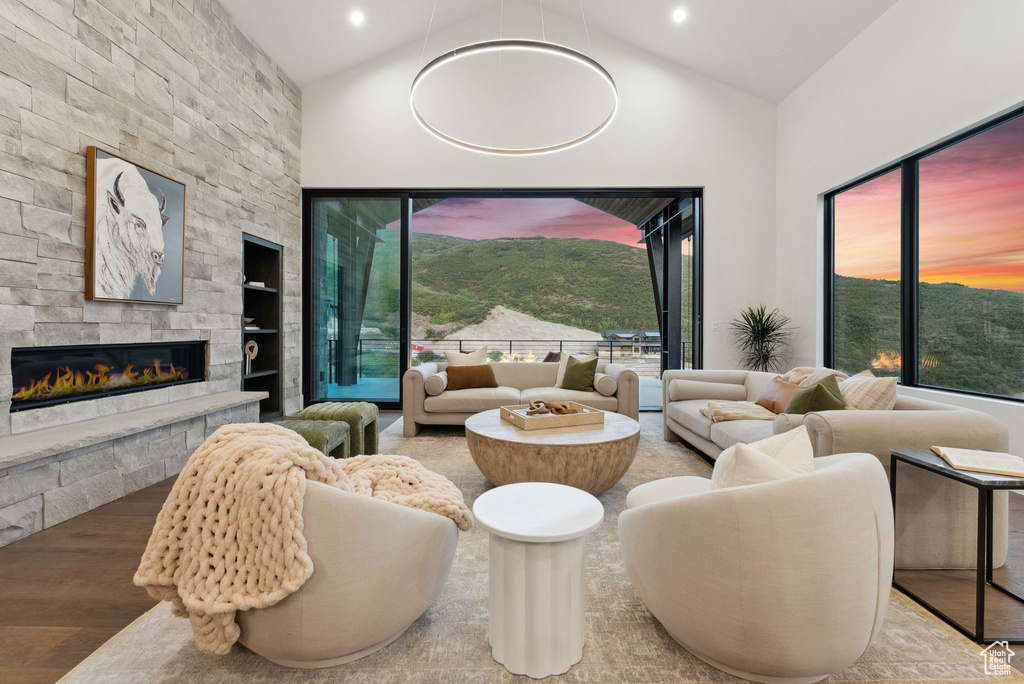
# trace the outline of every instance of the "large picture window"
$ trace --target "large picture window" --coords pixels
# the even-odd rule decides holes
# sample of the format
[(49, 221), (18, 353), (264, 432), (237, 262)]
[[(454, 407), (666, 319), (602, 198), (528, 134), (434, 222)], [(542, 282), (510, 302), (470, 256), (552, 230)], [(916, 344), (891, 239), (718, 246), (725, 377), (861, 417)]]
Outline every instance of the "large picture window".
[(870, 368), (878, 375), (900, 374), (900, 285), (901, 251), (900, 217), (901, 171), (896, 169), (837, 194), (833, 201), (833, 218), (835, 246), (834, 282), (835, 336), (834, 367), (850, 374)]
[(906, 159), (892, 171), (826, 194), (826, 238), (828, 271), (827, 315), (831, 333), (826, 339), (826, 361), (847, 373), (864, 370), (900, 372), (902, 383), (1024, 400), (1024, 111), (1018, 111)]

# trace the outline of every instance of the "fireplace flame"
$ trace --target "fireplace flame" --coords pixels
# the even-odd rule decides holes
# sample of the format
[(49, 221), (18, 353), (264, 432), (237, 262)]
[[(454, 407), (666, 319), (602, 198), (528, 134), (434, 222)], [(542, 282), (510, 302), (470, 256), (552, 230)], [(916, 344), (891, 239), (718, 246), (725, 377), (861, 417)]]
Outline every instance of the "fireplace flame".
[[(170, 364), (169, 370), (162, 370), (160, 359), (154, 359), (151, 366), (143, 369), (141, 373), (135, 371), (133, 364), (128, 364), (119, 372), (111, 372), (115, 369), (103, 364), (97, 364), (90, 370), (81, 371), (68, 366), (63, 366), (37, 380), (31, 379), (28, 386), (23, 386), (13, 394), (13, 401), (43, 401), (63, 398), (79, 394), (91, 393), (170, 382), (187, 379), (187, 373), (175, 368), (174, 363)], [(51, 376), (56, 378), (51, 382)]]

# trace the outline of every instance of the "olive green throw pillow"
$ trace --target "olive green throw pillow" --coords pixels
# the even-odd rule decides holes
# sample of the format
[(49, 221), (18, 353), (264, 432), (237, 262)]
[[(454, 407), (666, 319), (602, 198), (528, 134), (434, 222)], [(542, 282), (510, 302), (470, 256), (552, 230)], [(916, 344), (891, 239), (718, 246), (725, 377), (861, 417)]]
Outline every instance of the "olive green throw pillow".
[(786, 408), (785, 413), (790, 414), (804, 414), (813, 412), (845, 409), (845, 404), (840, 393), (837, 379), (834, 375), (830, 375), (820, 381), (794, 392)]
[(564, 389), (591, 392), (594, 391), (594, 380), (598, 360), (595, 358), (585, 361), (580, 361), (573, 357), (569, 356), (560, 388)]

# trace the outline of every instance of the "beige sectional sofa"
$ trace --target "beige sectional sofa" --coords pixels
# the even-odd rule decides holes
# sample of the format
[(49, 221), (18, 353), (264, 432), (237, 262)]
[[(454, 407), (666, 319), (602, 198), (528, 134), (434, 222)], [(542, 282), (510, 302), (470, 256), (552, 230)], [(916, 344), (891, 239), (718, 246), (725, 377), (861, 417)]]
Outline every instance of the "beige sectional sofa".
[[(698, 410), (712, 400), (754, 401), (777, 374), (738, 370), (675, 370), (663, 374), (663, 403), (666, 441), (683, 441), (714, 459), (725, 449), (739, 442), (748, 443), (784, 432), (801, 424), (807, 426), (817, 457), (849, 453), (870, 453), (877, 457), (888, 474), (892, 449), (928, 449), (933, 445), (1006, 451), (1010, 448), (1008, 430), (1002, 423), (985, 413), (900, 395), (892, 411), (840, 410), (799, 415), (781, 414), (773, 420), (713, 423)], [(926, 471), (901, 467), (897, 480), (899, 504), (896, 526), (896, 567), (901, 568), (974, 568), (976, 563), (976, 551), (978, 494), (974, 489)], [(995, 494), (994, 559), (997, 565), (1002, 563), (1007, 551), (1007, 500), (1005, 491)]]
[(403, 376), (403, 420), (405, 437), (415, 436), (423, 425), (462, 425), (473, 414), (507, 405), (527, 403), (536, 400), (571, 400), (605, 411), (616, 412), (637, 419), (639, 410), (639, 381), (636, 373), (619, 364), (598, 363), (595, 385), (600, 391), (589, 392), (568, 390), (555, 387), (559, 363), (529, 362), (500, 362), (490, 364), (499, 387), (456, 390), (446, 390), (446, 363), (425, 363), (410, 369)]

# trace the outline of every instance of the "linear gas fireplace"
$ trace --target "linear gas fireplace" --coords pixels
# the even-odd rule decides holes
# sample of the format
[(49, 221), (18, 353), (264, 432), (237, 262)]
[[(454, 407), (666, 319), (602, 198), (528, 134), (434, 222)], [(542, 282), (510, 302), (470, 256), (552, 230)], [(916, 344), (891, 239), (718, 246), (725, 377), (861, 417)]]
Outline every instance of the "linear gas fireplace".
[(13, 393), (11, 411), (15, 411), (201, 381), (205, 378), (206, 358), (206, 342), (184, 342), (67, 346), (16, 348), (12, 350)]

